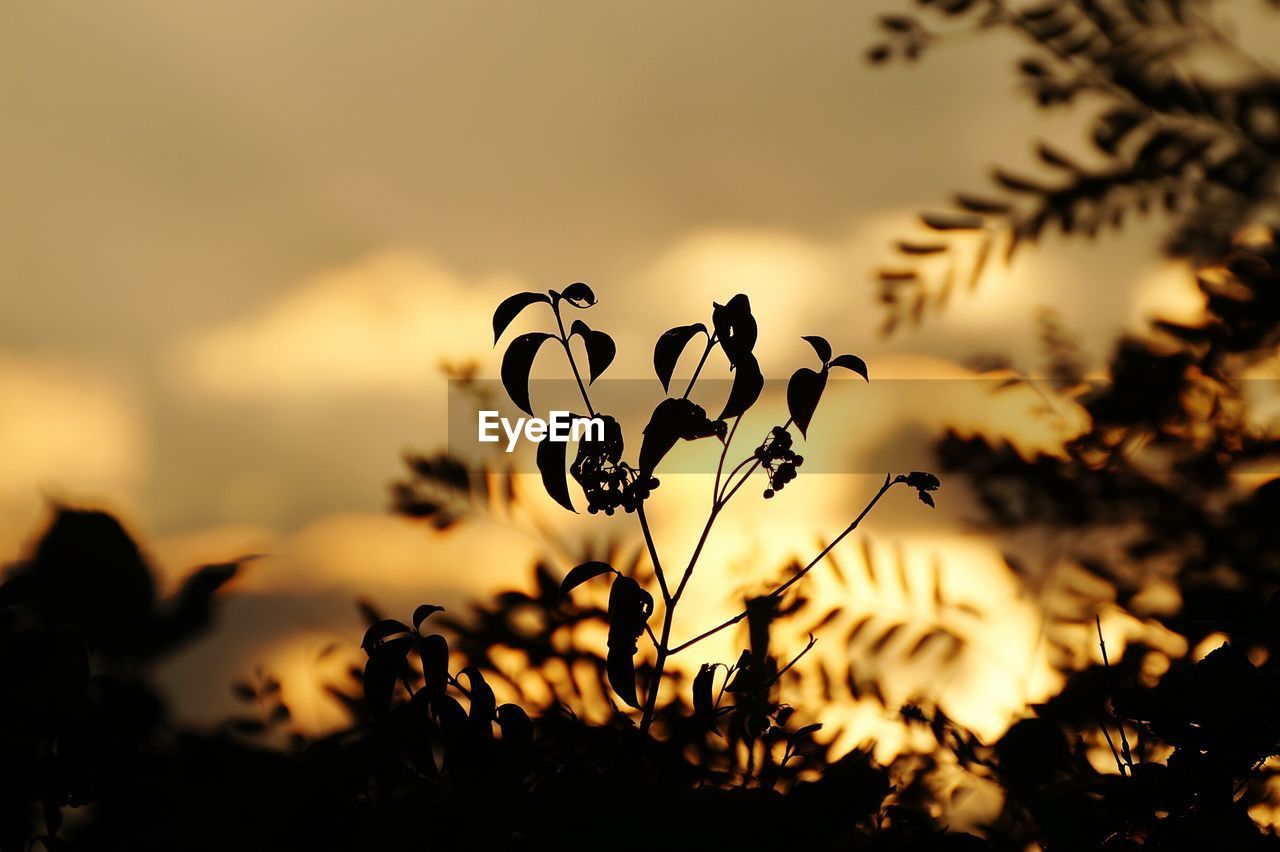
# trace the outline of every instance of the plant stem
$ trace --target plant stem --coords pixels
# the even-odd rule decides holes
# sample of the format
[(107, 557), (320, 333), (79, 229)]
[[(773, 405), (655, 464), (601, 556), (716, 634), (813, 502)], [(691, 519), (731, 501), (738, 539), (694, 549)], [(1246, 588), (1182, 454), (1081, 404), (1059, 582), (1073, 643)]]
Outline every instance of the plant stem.
[[(883, 496), (896, 482), (891, 475), (886, 475), (885, 482), (856, 518), (817, 555), (806, 565), (784, 583), (769, 593), (766, 597), (780, 598), (787, 590), (801, 579), (830, 553), (847, 535), (857, 528), (860, 523)], [(743, 620), (748, 615), (745, 609), (739, 614), (691, 639), (670, 649), (668, 656), (673, 655)]]
[(645, 510), (645, 504), (642, 499), (637, 506), (637, 514), (648, 550), (665, 603), (669, 605), (672, 599), (669, 590), (656, 548), (655, 542), (647, 521)]
[[(728, 493), (724, 497), (721, 501), (722, 504), (727, 503), (761, 464), (761, 459), (754, 457), (743, 460), (734, 470), (729, 476), (728, 480), (732, 480), (732, 476), (745, 464), (749, 461), (754, 461), (746, 472), (730, 490), (728, 481), (725, 486)], [(793, 419), (789, 417), (782, 427), (785, 431), (794, 423)]]
[(560, 312), (559, 302), (557, 300), (552, 302), (552, 308), (556, 321), (559, 334), (559, 339), (564, 349), (582, 398), (590, 416), (594, 417), (596, 413), (589, 399), (587, 390), (575, 361), (563, 323)]
[(708, 342), (691, 378), (681, 398), (687, 399), (693, 388), (709, 356), (717, 341), (716, 335), (713, 332), (708, 338)]

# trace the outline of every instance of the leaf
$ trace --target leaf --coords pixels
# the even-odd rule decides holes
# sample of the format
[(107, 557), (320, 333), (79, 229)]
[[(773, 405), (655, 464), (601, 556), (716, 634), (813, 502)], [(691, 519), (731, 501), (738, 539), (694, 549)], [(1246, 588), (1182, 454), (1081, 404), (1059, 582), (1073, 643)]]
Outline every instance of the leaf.
[(752, 352), (757, 339), (758, 331), (757, 323), (751, 313), (749, 299), (745, 294), (737, 294), (725, 305), (713, 304), (713, 325), (717, 338), (729, 361), (732, 368), (736, 368), (740, 359)]
[(939, 231), (966, 230), (977, 230), (982, 228), (984, 223), (980, 216), (961, 214), (944, 214), (927, 212), (921, 214), (921, 221), (929, 228)]
[(608, 608), (609, 633), (606, 666), (609, 682), (614, 690), (625, 703), (638, 709), (633, 658), (638, 649), (637, 642), (653, 610), (653, 598), (632, 578), (623, 576), (616, 579), (611, 589)]
[(764, 387), (764, 379), (754, 355), (749, 352), (740, 353), (729, 396), (718, 420), (722, 421), (742, 415), (757, 401)]
[(651, 475), (662, 459), (680, 439), (692, 440), (722, 433), (724, 422), (711, 421), (702, 407), (686, 399), (667, 398), (658, 404), (644, 430), (638, 462), (641, 476)]
[(1009, 213), (1012, 208), (1008, 203), (959, 193), (955, 198), (955, 203), (963, 209), (969, 212), (981, 215), (1003, 215)]
[(414, 632), (418, 631), (422, 622), (436, 612), (440, 612), (446, 610), (443, 606), (428, 604), (422, 604), (416, 608), (413, 614), (413, 622)]
[(904, 254), (916, 256), (924, 256), (942, 253), (946, 251), (947, 247), (946, 243), (916, 243), (905, 241), (900, 241), (896, 244), (897, 250)]
[(388, 711), (393, 697), (399, 670), (394, 661), (384, 655), (374, 655), (369, 658), (364, 668), (362, 683), (364, 698), (373, 713), (380, 714)]
[(511, 342), (504, 356), (501, 368), (501, 380), (508, 395), (517, 407), (529, 414), (533, 415), (529, 397), (529, 376), (535, 356), (542, 344), (554, 336), (548, 333), (534, 332), (517, 337)]
[(492, 736), (491, 724), (496, 710), (496, 699), (493, 691), (478, 668), (474, 666), (468, 666), (461, 671), (468, 679), (470, 706), (469, 718), (473, 726), (477, 728), (481, 733)]
[(1024, 178), (1009, 173), (1000, 169), (995, 169), (992, 176), (998, 185), (1012, 192), (1043, 195), (1048, 191), (1042, 186)]
[(561, 294), (562, 298), (577, 308), (586, 308), (595, 305), (597, 301), (594, 293), (588, 285), (582, 282), (575, 282), (564, 289)]
[(598, 561), (588, 561), (577, 566), (570, 570), (559, 586), (559, 595), (566, 596), (576, 587), (589, 580), (607, 573), (616, 573), (615, 569), (606, 562)]
[(850, 354), (844, 354), (830, 361), (830, 367), (841, 367), (852, 371), (862, 376), (864, 380), (869, 382), (868, 371), (866, 364), (860, 357)]
[(792, 740), (798, 740), (810, 736), (815, 733), (824, 726), (820, 723), (816, 723), (800, 727), (792, 736)]
[(559, 504), (570, 511), (576, 512), (570, 496), (566, 468), (568, 443), (559, 441), (542, 440), (536, 446), (536, 461), (544, 487), (549, 495)]
[(496, 345), (501, 335), (515, 318), (528, 306), (539, 302), (550, 303), (550, 299), (546, 294), (531, 292), (522, 292), (511, 296), (501, 302), (495, 311), (492, 322), (494, 334), (494, 344)]
[(506, 703), (496, 708), (496, 714), (504, 745), (520, 750), (524, 750), (531, 746), (533, 742), (534, 731), (532, 722), (526, 712), (518, 704)]
[(787, 388), (787, 404), (790, 415), (800, 432), (807, 438), (807, 429), (821, 397), (827, 380), (827, 371), (825, 367), (820, 373), (807, 368), (800, 368), (792, 375)]
[(655, 371), (665, 391), (669, 391), (669, 385), (676, 366), (680, 357), (690, 340), (699, 333), (709, 336), (706, 326), (700, 322), (695, 324), (675, 327), (662, 334), (655, 345), (653, 360)]
[(632, 655), (620, 649), (611, 649), (608, 652), (606, 660), (606, 672), (610, 685), (616, 694), (628, 705), (636, 709), (640, 709), (638, 698), (636, 691), (634, 663)]
[(1051, 166), (1075, 173), (1083, 171), (1075, 162), (1057, 150), (1046, 143), (1041, 143), (1038, 147), (1037, 151), (1038, 155), (1042, 161)]
[(576, 334), (583, 338), (588, 357), (589, 373), (589, 383), (593, 383), (608, 367), (614, 359), (616, 352), (616, 346), (612, 338), (606, 333), (590, 329), (582, 320), (575, 320), (571, 327), (570, 336)]
[(370, 626), (364, 635), (361, 646), (367, 653), (372, 653), (383, 644), (388, 637), (400, 634), (406, 634), (414, 632), (406, 625), (398, 620), (390, 619), (382, 619)]
[(439, 693), (443, 693), (448, 683), (449, 649), (447, 639), (439, 634), (430, 634), (419, 641), (419, 653), (422, 664), (425, 682), (427, 687)]
[(705, 663), (700, 666), (699, 673), (695, 676), (692, 687), (693, 704), (696, 715), (703, 718), (710, 718), (714, 712), (712, 693), (714, 682), (715, 665)]
[(832, 353), (831, 346), (825, 338), (818, 336), (804, 336), (803, 339), (811, 345), (824, 365), (831, 359)]

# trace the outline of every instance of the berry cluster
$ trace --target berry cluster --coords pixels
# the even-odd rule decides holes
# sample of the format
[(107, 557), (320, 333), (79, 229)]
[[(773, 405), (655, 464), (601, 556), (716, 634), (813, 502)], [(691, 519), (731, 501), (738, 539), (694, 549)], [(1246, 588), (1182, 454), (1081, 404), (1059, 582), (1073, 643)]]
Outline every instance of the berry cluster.
[(792, 450), (792, 437), (786, 428), (775, 426), (760, 447), (757, 448), (754, 455), (769, 477), (769, 487), (762, 493), (766, 499), (771, 498), (797, 475), (797, 469), (805, 459)]
[(660, 482), (651, 477), (642, 477), (638, 471), (624, 462), (616, 462), (609, 458), (581, 452), (569, 471), (581, 487), (588, 501), (587, 511), (592, 515), (602, 511), (611, 517), (619, 507), (628, 513), (632, 513)]

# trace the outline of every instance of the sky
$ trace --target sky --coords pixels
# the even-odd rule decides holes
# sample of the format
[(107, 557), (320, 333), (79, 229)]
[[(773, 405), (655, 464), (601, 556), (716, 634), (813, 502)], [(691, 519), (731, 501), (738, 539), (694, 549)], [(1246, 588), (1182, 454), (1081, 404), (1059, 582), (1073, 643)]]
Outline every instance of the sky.
[[(488, 317), (508, 293), (589, 281), (601, 299), (591, 323), (614, 334), (621, 351), (612, 378), (648, 378), (652, 341), (667, 327), (707, 319), (710, 303), (746, 291), (762, 320), (761, 354), (766, 374), (782, 377), (807, 354), (799, 334), (819, 333), (868, 359), (874, 376), (954, 377), (974, 353), (1004, 353), (1037, 368), (1036, 310), (1051, 304), (1099, 366), (1120, 330), (1139, 328), (1152, 313), (1195, 310), (1189, 275), (1159, 257), (1157, 221), (1089, 246), (1048, 241), (922, 327), (882, 338), (872, 273), (896, 238), (914, 234), (914, 212), (981, 185), (990, 166), (1030, 167), (1032, 138), (1048, 135), (1069, 151), (1081, 149), (1080, 115), (1045, 116), (1020, 95), (1013, 70), (1019, 46), (999, 35), (941, 45), (915, 65), (872, 68), (864, 61), (881, 11), (903, 9), (903, 2), (472, 2), (46, 2), (0, 6), (0, 546), (0, 559), (16, 558), (38, 528), (49, 498), (105, 506), (125, 516), (170, 584), (200, 562), (264, 553), (236, 583), (218, 635), (187, 653), (166, 673), (174, 706), (201, 719), (226, 706), (226, 682), (262, 661), (305, 679), (317, 671), (316, 645), (359, 635), (352, 601), (358, 594), (403, 611), (434, 596), (450, 602), (525, 579), (523, 564), (544, 550), (520, 531), (482, 527), (439, 538), (386, 512), (404, 450), (437, 448), (445, 437), (443, 361), (475, 361), (487, 376), (497, 374)], [(909, 533), (926, 561), (931, 540), (971, 553), (968, 570), (986, 576), (961, 507), (923, 520), (904, 497), (868, 533), (886, 544)], [(837, 528), (868, 483), (855, 478), (760, 517), (754, 505), (735, 521), (737, 530)], [(921, 448), (944, 415), (923, 400), (898, 412), (868, 411), (860, 453), (897, 434), (915, 435)], [(719, 561), (783, 559), (782, 535), (739, 536)], [(691, 532), (680, 500), (657, 512), (677, 547)], [(706, 613), (733, 604), (710, 587), (699, 592)], [(1275, 45), (1275, 30), (1242, 26), (1247, 41)], [(1034, 607), (1023, 601), (1008, 616), (1034, 626)], [(1239, 3), (1231, 11), (1247, 25), (1257, 4)], [(1034, 670), (1034, 660), (1009, 659), (1005, 668)], [(479, 543), (505, 558), (476, 560)], [(567, 529), (594, 535), (579, 517)]]

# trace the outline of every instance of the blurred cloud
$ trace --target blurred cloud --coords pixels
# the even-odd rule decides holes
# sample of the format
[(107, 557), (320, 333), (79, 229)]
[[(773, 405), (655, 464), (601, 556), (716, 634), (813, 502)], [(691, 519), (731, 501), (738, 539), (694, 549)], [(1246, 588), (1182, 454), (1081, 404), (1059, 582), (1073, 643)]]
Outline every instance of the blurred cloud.
[(106, 499), (116, 505), (130, 505), (148, 464), (148, 428), (138, 400), (129, 383), (110, 370), (62, 356), (19, 355), (0, 351), (0, 448), (3, 472), (0, 476), (0, 561), (15, 555), (18, 542), (28, 535), (42, 512), (41, 499)]
[(488, 350), (487, 318), (499, 298), (524, 286), (511, 275), (467, 280), (422, 254), (390, 250), (371, 254), (352, 263), (311, 276), (252, 313), (180, 340), (173, 350), (172, 377), (186, 390), (195, 394), (280, 400), (350, 394), (421, 393), (425, 382), (437, 375), (441, 359), (462, 359)]

